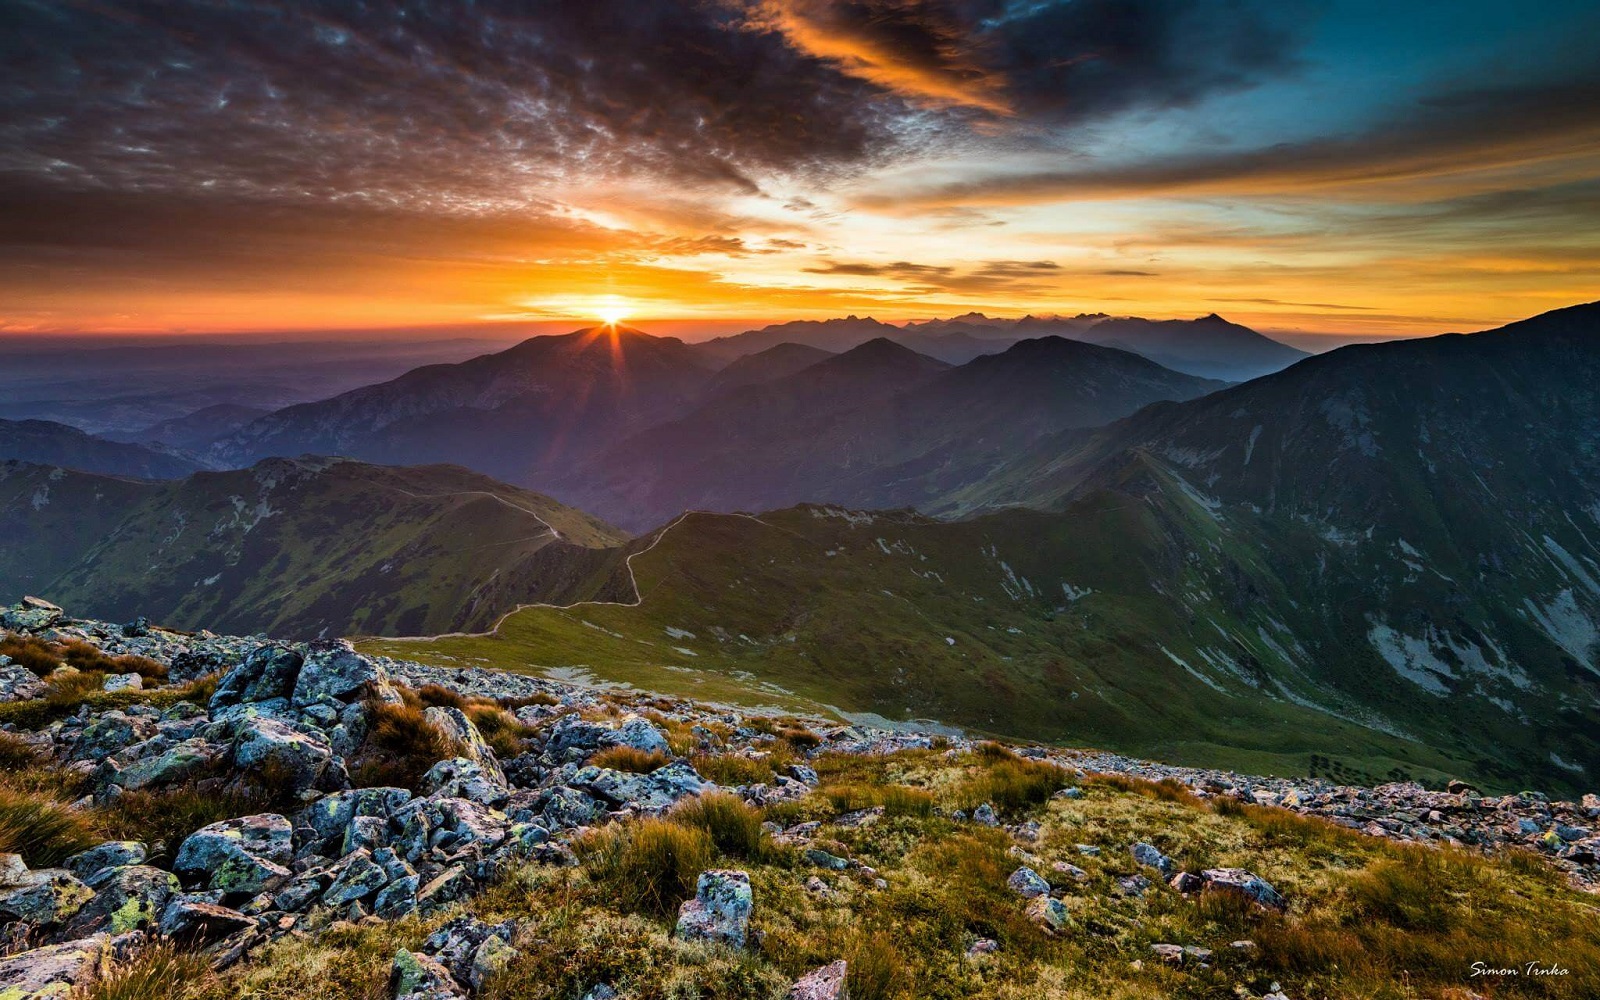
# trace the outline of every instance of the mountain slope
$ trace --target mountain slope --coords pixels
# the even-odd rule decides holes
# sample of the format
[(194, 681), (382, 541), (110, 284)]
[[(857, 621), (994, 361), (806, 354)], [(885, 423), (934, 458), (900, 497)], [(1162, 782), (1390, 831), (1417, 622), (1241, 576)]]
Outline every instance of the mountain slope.
[(1136, 352), (1169, 368), (1215, 379), (1243, 381), (1280, 370), (1310, 356), (1305, 352), (1273, 340), (1241, 325), (1232, 323), (1213, 313), (1191, 321), (1179, 320), (1155, 321), (1139, 318), (1119, 318), (1107, 319), (1069, 335), (1087, 342)]
[(94, 436), (71, 426), (44, 420), (0, 420), (0, 459), (59, 466), (84, 471), (111, 475), (163, 479), (185, 476), (203, 467), (191, 459), (130, 443), (124, 443)]
[(219, 438), (236, 431), (252, 421), (267, 415), (272, 410), (227, 403), (222, 403), (202, 408), (183, 416), (159, 422), (137, 431), (106, 433), (107, 439), (143, 443), (161, 443), (175, 448), (200, 449)]
[(802, 344), (785, 342), (756, 353), (739, 357), (717, 373), (705, 388), (705, 396), (710, 397), (743, 387), (772, 381), (795, 373), (834, 356), (834, 352)]
[(883, 337), (791, 376), (731, 393), (674, 422), (646, 431), (601, 454), (567, 482), (575, 502), (619, 523), (640, 528), (661, 523), (684, 509), (763, 510), (814, 500), (863, 507), (921, 506), (937, 502), (944, 493), (977, 481), (1046, 433), (1112, 421), (1158, 399), (1189, 399), (1222, 386), (1167, 370), (1135, 355), (1057, 338), (1028, 341), (953, 369), (938, 365)]
[(518, 603), (588, 594), (624, 536), (593, 518), (543, 497), (455, 467), (385, 468), (338, 459), (265, 460), (249, 470), (199, 474), (170, 483), (135, 483), (12, 463), (0, 467), (0, 523), (11, 541), (0, 542), (0, 592), (32, 592), (119, 620), (143, 613), (178, 625), (220, 627), (245, 632), (268, 630), (289, 635), (439, 631), (486, 626)]
[(1529, 744), (1529, 727), (1538, 727), (1539, 766), (1554, 775), (1595, 774), (1600, 767), (1600, 517), (1600, 304), (1553, 312), (1491, 332), (1339, 349), (1271, 376), (1193, 402), (1156, 406), (1100, 431), (1056, 437), (955, 500), (955, 511), (1015, 503), (1057, 510), (1105, 492), (1157, 507), (1198, 503), (1210, 523), (1191, 543), (1198, 557), (1192, 591), (1251, 606), (1251, 628), (1276, 637), (1269, 670), (1315, 676), (1351, 698), (1443, 740), (1466, 742), (1471, 731)]
[(504, 351), (459, 363), (421, 367), (392, 380), (313, 403), (290, 407), (255, 421), (214, 445), (208, 454), (220, 464), (239, 466), (271, 455), (338, 454), (380, 463), (407, 464), (446, 461), (461, 464), (504, 480), (528, 483), (544, 471), (615, 439), (621, 433), (672, 414), (696, 396), (713, 375), (679, 339), (653, 337), (625, 327), (596, 327), (567, 335), (533, 338)]
[(918, 353), (952, 364), (963, 364), (976, 357), (1001, 351), (1018, 337), (1012, 336), (990, 336), (991, 331), (962, 328), (924, 330), (898, 327), (872, 319), (853, 316), (821, 321), (794, 321), (697, 343), (692, 347), (709, 364), (720, 367), (784, 344), (797, 344), (834, 353), (842, 353), (879, 338), (885, 338)]

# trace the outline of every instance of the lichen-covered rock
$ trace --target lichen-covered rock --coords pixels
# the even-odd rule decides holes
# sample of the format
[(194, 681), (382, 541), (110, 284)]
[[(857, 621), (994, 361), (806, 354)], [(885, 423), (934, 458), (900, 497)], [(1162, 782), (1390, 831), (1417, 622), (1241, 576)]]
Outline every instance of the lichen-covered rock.
[(136, 691), (143, 689), (143, 677), (137, 673), (113, 674), (105, 678), (102, 687), (105, 692)]
[(424, 719), (458, 746), (457, 755), (478, 764), (496, 784), (505, 785), (505, 776), (494, 752), (489, 746), (475, 724), (459, 709), (446, 706), (434, 706), (425, 710)]
[(363, 849), (346, 856), (337, 867), (334, 880), (322, 897), (322, 902), (326, 905), (338, 907), (371, 896), (383, 888), (390, 879), (384, 869), (372, 860), (370, 852)]
[(191, 898), (177, 898), (168, 903), (160, 917), (159, 930), (163, 936), (189, 944), (196, 944), (223, 939), (233, 934), (253, 928), (256, 924), (255, 919), (228, 907)]
[(134, 841), (109, 841), (67, 858), (62, 865), (80, 879), (89, 880), (98, 872), (103, 869), (143, 864), (147, 857), (147, 849), (144, 844)]
[(1007, 883), (1010, 888), (1019, 895), (1027, 899), (1050, 894), (1050, 885), (1046, 880), (1031, 868), (1024, 866), (1019, 868), (1008, 878)]
[(238, 664), (227, 671), (219, 681), (210, 703), (213, 710), (226, 706), (244, 703), (255, 703), (288, 698), (293, 690), (303, 661), (299, 653), (287, 647), (274, 644), (262, 644), (249, 652)]
[(84, 937), (103, 930), (113, 936), (155, 925), (172, 896), (181, 890), (178, 879), (170, 873), (151, 866), (128, 865), (120, 867), (99, 869), (87, 882), (95, 894), (72, 918), (67, 931), (75, 937)]
[(846, 961), (839, 960), (808, 973), (796, 982), (786, 994), (786, 1000), (848, 1000), (847, 980), (848, 968)]
[(417, 909), (417, 893), (420, 887), (420, 876), (413, 874), (396, 878), (380, 891), (373, 902), (373, 913), (384, 919), (397, 919), (413, 912)]
[(253, 895), (278, 880), (287, 880), (291, 873), (284, 866), (293, 858), (292, 829), (287, 819), (278, 814), (261, 814), (210, 824), (185, 839), (174, 862), (173, 871), (186, 882), (199, 883), (231, 895), (238, 894)]
[(452, 759), (438, 762), (424, 774), (418, 790), (424, 794), (467, 799), (486, 806), (497, 807), (504, 804), (511, 794), (502, 774), (496, 769), (491, 770), (480, 761), (466, 757), (457, 757)]
[[(434, 957), (460, 982), (472, 982), (475, 988), (480, 984), (474, 980), (474, 968), (478, 966), (482, 954), (483, 978), (494, 973), (497, 962), (501, 967), (516, 953), (508, 947), (515, 932), (515, 925), (511, 922), (489, 924), (465, 915), (451, 919), (433, 932), (424, 942), (423, 951)], [(500, 949), (488, 943), (492, 941), (499, 943)], [(485, 946), (490, 948), (485, 954)]]
[(415, 901), (417, 909), (425, 913), (439, 908), (464, 897), (474, 888), (473, 881), (463, 866), (454, 864), (419, 888), (416, 893)]
[(234, 744), (233, 761), (238, 768), (251, 773), (273, 773), (276, 778), (288, 780), (291, 790), (299, 792), (317, 786), (328, 772), (333, 755), (330, 746), (321, 738), (299, 731), (284, 721), (267, 717), (240, 722), (240, 731)]
[(740, 948), (744, 947), (747, 940), (749, 919), (753, 908), (753, 895), (748, 874), (742, 871), (730, 870), (712, 870), (701, 873), (698, 879), (696, 896), (681, 905), (675, 931), (676, 935), (683, 940), (701, 940), (727, 944)]
[(64, 613), (60, 607), (37, 597), (25, 596), (19, 603), (0, 611), (0, 628), (18, 632), (40, 632), (50, 628), (62, 620)]
[(19, 920), (30, 924), (51, 926), (64, 923), (75, 915), (94, 895), (93, 891), (66, 869), (44, 869), (7, 874), (6, 884), (0, 887), (0, 921)]
[(291, 701), (297, 709), (320, 703), (339, 705), (359, 701), (369, 696), (377, 696), (397, 700), (398, 696), (389, 684), (386, 673), (373, 661), (359, 654), (344, 640), (318, 640), (307, 645), (307, 652), (294, 683)]
[(95, 981), (109, 957), (109, 938), (103, 934), (36, 949), (0, 958), (0, 999), (12, 1000), (64, 1000)]
[(464, 1000), (465, 994), (451, 976), (444, 966), (430, 957), (402, 948), (396, 951), (391, 974), (390, 987), (394, 1000)]
[(687, 761), (678, 760), (644, 775), (590, 766), (579, 770), (568, 783), (572, 787), (584, 791), (618, 806), (626, 805), (645, 812), (660, 812), (683, 798), (713, 790), (716, 786), (702, 778)]
[(1265, 880), (1243, 869), (1233, 868), (1203, 870), (1201, 877), (1207, 890), (1232, 892), (1240, 894), (1265, 907), (1280, 910), (1286, 909), (1287, 903), (1283, 896)]
[(655, 725), (648, 720), (636, 715), (626, 717), (609, 739), (616, 745), (626, 746), (648, 753), (657, 753), (670, 756), (671, 750), (667, 738)]
[(566, 830), (591, 824), (605, 811), (605, 806), (594, 797), (582, 791), (566, 786), (557, 786), (542, 793), (542, 803), (536, 816), (547, 829), (554, 831)]
[(205, 770), (222, 751), (198, 736), (184, 741), (160, 753), (137, 760), (113, 774), (109, 783), (130, 791), (175, 784), (186, 780)]
[(1066, 929), (1071, 923), (1070, 916), (1065, 905), (1058, 899), (1046, 895), (1032, 898), (1025, 909), (1028, 918), (1047, 932), (1058, 933)]
[(489, 936), (474, 953), (466, 979), (474, 991), (482, 992), (489, 981), (495, 976), (503, 972), (518, 955), (519, 951), (497, 936)]
[(1158, 869), (1164, 878), (1170, 877), (1176, 870), (1176, 863), (1170, 858), (1153, 845), (1143, 842), (1137, 842), (1130, 846), (1130, 854), (1139, 864)]
[(350, 821), (357, 816), (388, 818), (413, 798), (408, 790), (396, 787), (374, 787), (336, 792), (322, 797), (308, 807), (300, 816), (301, 821), (323, 842), (344, 837)]
[(0, 656), (0, 675), (0, 701), (29, 700), (40, 697), (45, 693), (46, 684), (31, 671), (24, 667), (10, 662), (8, 657)]

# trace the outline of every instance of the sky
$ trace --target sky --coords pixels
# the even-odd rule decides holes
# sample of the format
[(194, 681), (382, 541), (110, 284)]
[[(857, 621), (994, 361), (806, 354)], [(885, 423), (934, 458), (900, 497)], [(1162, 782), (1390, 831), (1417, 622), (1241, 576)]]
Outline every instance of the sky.
[(0, 0), (0, 333), (299, 331), (588, 321), (603, 315), (720, 333), (739, 324), (856, 314), (894, 321), (979, 311), (995, 315), (1095, 312), (1168, 318), (1217, 312), (1260, 329), (1382, 337), (1478, 329), (1600, 296), (1600, 12), (1593, 0), (1390, 2), (1354, 0), (644, 0), (321, 3)]

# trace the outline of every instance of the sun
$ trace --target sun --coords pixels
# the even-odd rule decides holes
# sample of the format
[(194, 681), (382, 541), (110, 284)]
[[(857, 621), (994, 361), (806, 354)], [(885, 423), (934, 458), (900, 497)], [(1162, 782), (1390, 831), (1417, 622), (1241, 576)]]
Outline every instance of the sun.
[(607, 298), (596, 311), (600, 319), (608, 326), (616, 326), (631, 315), (631, 310), (628, 304), (619, 298), (613, 296)]

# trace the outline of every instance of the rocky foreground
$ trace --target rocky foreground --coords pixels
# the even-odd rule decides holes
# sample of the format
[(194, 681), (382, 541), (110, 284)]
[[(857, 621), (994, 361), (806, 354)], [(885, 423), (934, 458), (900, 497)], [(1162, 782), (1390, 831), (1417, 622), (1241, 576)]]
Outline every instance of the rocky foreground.
[[(574, 869), (586, 863), (594, 831), (666, 813), (686, 801), (724, 791), (763, 811), (767, 837), (809, 872), (803, 890), (819, 900), (888, 889), (888, 879), (840, 845), (847, 832), (895, 815), (896, 803), (851, 802), (844, 786), (819, 789), (820, 762), (887, 760), (914, 753), (937, 790), (936, 763), (1010, 754), (970, 740), (893, 733), (813, 719), (758, 720), (732, 710), (489, 671), (449, 670), (360, 655), (339, 640), (293, 644), (71, 619), (53, 605), (32, 599), (0, 613), (7, 653), (0, 656), (0, 712), (16, 774), (76, 794), (66, 812), (120, 816), (182, 788), (200, 802), (269, 807), (215, 818), (171, 841), (121, 839), (57, 849), (15, 829), (0, 859), (0, 994), (4, 1000), (91, 994), (97, 980), (159, 945), (177, 944), (217, 971), (247, 965), (275, 942), (337, 926), (429, 921), (419, 945), (394, 949), (388, 989), (393, 998), (449, 1000), (483, 992), (518, 956), (519, 922), (480, 920), (466, 903), (530, 865)], [(1159, 782), (1158, 797), (1276, 807), (1395, 843), (1446, 845), (1491, 855), (1534, 853), (1580, 891), (1600, 891), (1600, 798), (1554, 802), (1535, 792), (1489, 797), (1459, 784), (1440, 792), (1405, 783), (1369, 788), (1160, 765), (1097, 753), (1026, 746), (1014, 756), (1060, 770), (1054, 799), (1069, 811), (1098, 778)], [(931, 804), (901, 811), (1004, 837), (1013, 870), (1003, 879), (1020, 921), (1048, 939), (1097, 925), (1083, 907), (1099, 877), (1116, 900), (1172, 891), (1181, 900), (1227, 895), (1270, 916), (1290, 911), (1293, 895), (1244, 867), (1186, 865), (1145, 840), (1122, 841), (1124, 874), (1045, 857), (1055, 832), (989, 801), (952, 809)], [(751, 873), (720, 865), (700, 871), (670, 926), (675, 940), (737, 951), (759, 945)], [(1133, 964), (1225, 971), (1235, 959), (1191, 943), (1153, 940)], [(838, 960), (820, 964), (787, 986), (791, 998), (845, 997), (850, 965)], [(972, 934), (960, 962), (981, 963), (1007, 945), (996, 935)], [(1103, 847), (1081, 842), (1073, 849), (1082, 864), (1098, 866)], [(590, 1000), (620, 995), (599, 978), (581, 994)], [(838, 805), (821, 820), (805, 818), (827, 796)], [(10, 823), (30, 808), (15, 792)], [(1254, 941), (1221, 942), (1246, 957)], [(1281, 996), (1277, 983), (1240, 992)]]

